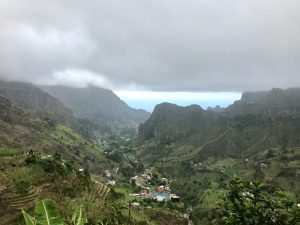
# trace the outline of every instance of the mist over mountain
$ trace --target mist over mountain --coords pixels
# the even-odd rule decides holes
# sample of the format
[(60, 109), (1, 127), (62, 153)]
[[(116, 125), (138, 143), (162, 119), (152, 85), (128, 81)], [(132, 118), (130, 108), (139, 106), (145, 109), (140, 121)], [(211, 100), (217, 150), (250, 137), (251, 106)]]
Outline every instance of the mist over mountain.
[(74, 116), (72, 110), (63, 105), (61, 101), (45, 92), (33, 84), (21, 82), (8, 82), (0, 80), (0, 95), (10, 100), (12, 104), (26, 111), (41, 117), (46, 117), (48, 116), (68, 126), (75, 126), (76, 121)]
[(98, 124), (111, 124), (113, 123), (127, 125), (132, 125), (136, 126), (140, 123), (145, 121), (151, 114), (143, 110), (138, 110), (130, 107), (124, 102), (116, 95), (110, 90), (102, 88), (91, 86), (84, 88), (74, 88), (62, 86), (41, 86), (41, 88), (62, 101), (65, 105), (72, 109), (76, 117), (81, 118), (87, 118), (92, 121)]
[(0, 98), (0, 119), (10, 124), (22, 124), (25, 120), (26, 115), (25, 114), (22, 110), (17, 108), (13, 107), (11, 103), (8, 99), (1, 97)]
[[(241, 101), (249, 103), (257, 103), (265, 101), (269, 100), (268, 99), (268, 98), (272, 97), (277, 100), (280, 100), (275, 98), (278, 96), (288, 96), (291, 100), (295, 101), (299, 101), (300, 97), (300, 88), (291, 88), (283, 90), (278, 88), (274, 88), (270, 93), (270, 91), (252, 92), (245, 92), (242, 94)], [(274, 103), (276, 103), (275, 100)]]
[(92, 1), (48, 0), (0, 0), (0, 225), (35, 225), (39, 224), (56, 225), (292, 225), (300, 225), (300, 0), (227, 0), (144, 1), (138, 0)]
[(236, 102), (227, 108), (226, 112), (233, 115), (240, 114), (251, 114), (268, 116), (289, 116), (298, 117), (300, 110), (300, 88), (295, 88), (283, 90), (278, 88), (274, 88), (270, 91), (260, 92), (254, 93), (256, 92), (247, 92), (242, 94), (241, 100)]

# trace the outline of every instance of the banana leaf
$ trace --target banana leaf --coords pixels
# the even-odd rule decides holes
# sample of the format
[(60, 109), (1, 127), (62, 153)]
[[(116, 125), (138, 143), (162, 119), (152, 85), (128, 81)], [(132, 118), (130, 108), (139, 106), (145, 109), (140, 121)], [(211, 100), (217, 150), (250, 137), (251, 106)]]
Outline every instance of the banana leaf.
[(81, 206), (77, 208), (72, 217), (72, 223), (75, 225), (83, 225), (87, 223), (87, 219), (84, 215), (82, 210), (82, 206)]
[(23, 210), (22, 209), (22, 213), (26, 223), (26, 225), (36, 225), (36, 219)]
[(63, 223), (61, 219), (58, 215), (56, 210), (53, 204), (50, 200), (46, 199), (44, 200), (42, 200), (37, 203), (35, 209), (35, 215), (37, 223), (37, 225), (63, 225)]

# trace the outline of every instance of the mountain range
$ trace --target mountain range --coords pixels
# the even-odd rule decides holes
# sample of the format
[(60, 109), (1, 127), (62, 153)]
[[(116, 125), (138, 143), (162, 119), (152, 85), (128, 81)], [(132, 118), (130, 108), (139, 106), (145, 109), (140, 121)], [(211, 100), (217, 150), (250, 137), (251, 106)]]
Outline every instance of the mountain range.
[[(268, 92), (250, 93), (244, 93), (241, 99), (235, 102), (227, 108), (219, 111), (211, 110), (204, 110), (199, 106), (195, 105), (183, 107), (168, 103), (163, 103), (156, 106), (150, 118), (139, 127), (139, 140), (143, 142), (155, 142), (164, 144), (193, 145), (197, 150), (189, 158), (212, 155), (216, 157), (224, 155), (231, 155), (237, 157), (249, 154), (260, 149), (265, 148), (295, 146), (300, 144), (300, 89), (293, 89), (283, 90), (275, 88)], [(146, 149), (139, 154), (155, 159), (158, 154), (153, 154)]]
[(138, 110), (130, 107), (116, 95), (110, 90), (102, 88), (91, 86), (84, 88), (75, 88), (60, 86), (40, 86), (42, 89), (51, 95), (59, 99), (68, 107), (73, 110), (76, 117), (81, 118), (86, 118), (100, 125), (107, 124), (137, 125), (140, 123), (145, 121), (151, 114), (143, 110)]
[(48, 116), (56, 120), (60, 123), (64, 124), (68, 126), (74, 126), (76, 122), (72, 110), (63, 105), (61, 101), (54, 97), (43, 91), (39, 88), (30, 83), (14, 82), (10, 82), (0, 81), (0, 96), (7, 98), (14, 105), (18, 107), (37, 116), (44, 117)]
[(95, 138), (95, 133), (100, 136), (104, 135), (111, 135), (127, 128), (136, 128), (138, 124), (146, 120), (151, 114), (143, 110), (138, 110), (130, 107), (110, 90), (91, 86), (86, 88), (74, 88), (59, 86), (37, 86), (29, 83), (19, 82), (9, 82), (0, 80), (0, 96), (7, 98), (13, 105), (32, 115), (42, 118), (48, 118), (74, 129), (89, 138)]
[[(210, 220), (216, 217), (217, 208), (224, 194), (228, 192), (227, 184), (232, 178), (237, 176), (250, 180), (260, 179), (282, 189), (295, 199), (300, 188), (300, 89), (295, 88), (284, 90), (276, 88), (265, 92), (245, 92), (241, 99), (226, 108), (216, 107), (205, 110), (198, 105), (183, 107), (168, 103), (158, 104), (151, 115), (145, 111), (132, 109), (110, 90), (92, 87), (78, 89), (59, 86), (37, 86), (25, 83), (0, 81), (0, 90), (0, 176), (6, 189), (1, 189), (5, 194), (17, 193), (27, 184), (28, 195), (15, 197), (13, 202), (8, 195), (9, 205), (0, 204), (0, 218), (9, 221), (14, 221), (20, 213), (19, 207), (14, 211), (2, 211), (20, 203), (25, 204), (27, 211), (37, 198), (31, 196), (31, 191), (45, 186), (40, 196), (54, 198), (61, 210), (80, 196), (88, 196), (87, 205), (94, 204), (90, 199), (93, 193), (105, 191), (113, 203), (117, 203), (123, 206), (135, 199), (131, 194), (141, 190), (128, 184), (129, 179), (145, 170), (153, 177), (146, 186), (162, 185), (162, 180), (168, 180), (168, 187), (179, 196), (181, 203), (173, 205), (151, 202), (151, 208), (144, 200), (140, 202), (142, 208), (136, 208), (131, 212), (140, 214), (136, 218), (148, 219), (140, 224), (185, 224), (177, 212), (186, 210), (194, 224), (210, 224)], [(118, 128), (130, 132), (123, 127), (133, 128), (139, 125), (137, 138), (116, 138), (110, 135), (104, 139), (100, 136)], [(66, 175), (64, 170), (73, 167), (73, 174)], [(102, 183), (114, 181), (114, 185), (109, 188)], [(114, 210), (107, 210), (109, 215)], [(166, 218), (159, 223), (161, 217)]]

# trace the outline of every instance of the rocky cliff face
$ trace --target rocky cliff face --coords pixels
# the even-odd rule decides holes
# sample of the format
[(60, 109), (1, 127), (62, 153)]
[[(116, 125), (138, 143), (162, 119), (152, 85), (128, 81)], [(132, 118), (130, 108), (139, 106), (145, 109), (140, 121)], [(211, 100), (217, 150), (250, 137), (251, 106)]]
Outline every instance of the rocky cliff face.
[[(261, 148), (276, 147), (296, 146), (299, 142), (300, 130), (300, 101), (283, 90), (278, 89), (274, 89), (265, 94), (249, 98), (244, 96), (242, 100), (236, 102), (223, 111), (217, 112), (209, 110), (204, 110), (197, 106), (182, 107), (171, 104), (165, 103), (157, 105), (150, 118), (144, 123), (140, 125), (139, 132), (139, 139), (145, 141), (154, 141), (162, 143), (176, 143), (180, 145), (192, 145), (199, 149), (203, 153), (217, 155), (227, 154), (237, 156), (242, 154), (242, 152), (250, 152)], [(254, 98), (256, 102), (252, 102)]]
[(210, 125), (212, 118), (211, 114), (207, 112), (197, 105), (193, 105), (186, 107), (181, 107), (174, 104), (167, 103), (163, 103), (156, 106), (151, 116), (145, 123), (140, 125), (139, 130), (139, 137), (143, 139), (155, 138), (159, 140), (174, 141), (185, 138), (188, 138), (206, 128)]
[(282, 106), (290, 106), (288, 105), (294, 102), (299, 104), (300, 100), (300, 88), (290, 88), (285, 90), (277, 88), (273, 88), (271, 91), (251, 92), (245, 92), (242, 94), (241, 101), (245, 103), (257, 103), (273, 105)]
[(23, 123), (25, 116), (25, 115), (22, 110), (12, 106), (12, 105), (8, 99), (1, 97), (0, 98), (0, 119), (10, 124), (18, 124)]
[(275, 116), (300, 117), (300, 89), (296, 89), (298, 88), (284, 90), (277, 88), (275, 88), (270, 91), (260, 92), (249, 92), (243, 93), (241, 100), (236, 102), (225, 110), (228, 115), (237, 115), (248, 114), (266, 116), (266, 117)]

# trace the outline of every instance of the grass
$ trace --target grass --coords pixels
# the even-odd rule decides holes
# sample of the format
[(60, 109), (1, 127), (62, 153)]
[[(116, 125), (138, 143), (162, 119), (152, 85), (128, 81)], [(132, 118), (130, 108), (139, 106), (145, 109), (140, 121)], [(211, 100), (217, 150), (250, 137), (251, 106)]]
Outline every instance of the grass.
[(114, 188), (115, 192), (119, 194), (123, 194), (124, 195), (124, 199), (126, 202), (136, 200), (142, 200), (142, 198), (138, 198), (133, 196), (128, 195), (133, 193), (131, 189), (131, 188), (124, 186), (119, 186)]
[(6, 170), (0, 172), (0, 179), (2, 184), (6, 185), (10, 185), (17, 182), (24, 181), (29, 183), (33, 185), (39, 185), (42, 180), (44, 179), (45, 175), (41, 168), (33, 166), (29, 167), (23, 165), (24, 160), (24, 156), (19, 156), (15, 157), (5, 158), (4, 162), (0, 157), (0, 162)]
[(21, 150), (13, 148), (5, 147), (0, 147), (0, 157), (12, 157), (18, 155), (22, 153)]
[(217, 207), (217, 204), (221, 202), (223, 197), (225, 193), (225, 190), (212, 188), (208, 188), (210, 189), (206, 189), (204, 193), (201, 195), (203, 196), (201, 200), (203, 201), (200, 203), (201, 207), (206, 208), (212, 208), (212, 209)]
[(215, 163), (211, 165), (212, 168), (219, 169), (227, 168), (232, 166), (238, 163), (238, 160), (230, 158), (225, 158), (227, 159), (220, 160)]
[(147, 224), (152, 225), (156, 225), (156, 223), (151, 221), (150, 220), (149, 216), (142, 211), (139, 210), (134, 208), (131, 208), (131, 219), (135, 221), (147, 221)]
[(82, 137), (82, 136), (71, 129), (65, 126), (59, 124), (59, 125), (56, 126), (54, 131), (52, 132), (51, 137), (56, 140), (65, 145), (70, 146), (84, 146), (84, 147), (88, 152), (96, 154), (103, 153), (104, 151), (103, 149), (96, 145), (92, 142)]
[(61, 141), (63, 143), (67, 145), (78, 145), (83, 144), (87, 141), (86, 140), (82, 140), (84, 139), (78, 134), (69, 128), (66, 127), (62, 125), (57, 125), (55, 128), (54, 132), (50, 135), (54, 138)]
[[(247, 180), (262, 179), (274, 186), (282, 189), (288, 195), (293, 198), (295, 198), (295, 193), (300, 192), (300, 181), (293, 175), (284, 175), (284, 171), (290, 171), (291, 174), (296, 173), (295, 171), (299, 170), (300, 160), (300, 148), (298, 147), (287, 148), (285, 151), (278, 147), (273, 149), (273, 156), (269, 156), (268, 152), (270, 148), (263, 148), (259, 151), (257, 151), (251, 155), (238, 158), (210, 158), (201, 161), (205, 167), (212, 170), (209, 172), (204, 172), (197, 170), (202, 166), (198, 166), (199, 161), (195, 160), (196, 164), (192, 166), (186, 166), (190, 162), (186, 160), (186, 164), (181, 164), (178, 160), (174, 162), (166, 159), (170, 158), (170, 155), (160, 159), (164, 162), (162, 163), (154, 163), (153, 168), (159, 171), (172, 180), (176, 179), (181, 183), (186, 185), (173, 186), (173, 191), (181, 196), (184, 202), (188, 202), (196, 198), (196, 203), (195, 207), (199, 207), (205, 209), (215, 209), (218, 205), (216, 203), (222, 201), (222, 198), (226, 192), (228, 182), (236, 176), (241, 177)], [(260, 174), (256, 172), (260, 168), (263, 178), (256, 178)], [(260, 167), (260, 163), (265, 163), (268, 167)], [(204, 179), (206, 177), (210, 182), (208, 186)], [(173, 153), (175, 151), (169, 151)], [(244, 160), (247, 158), (247, 162)]]

